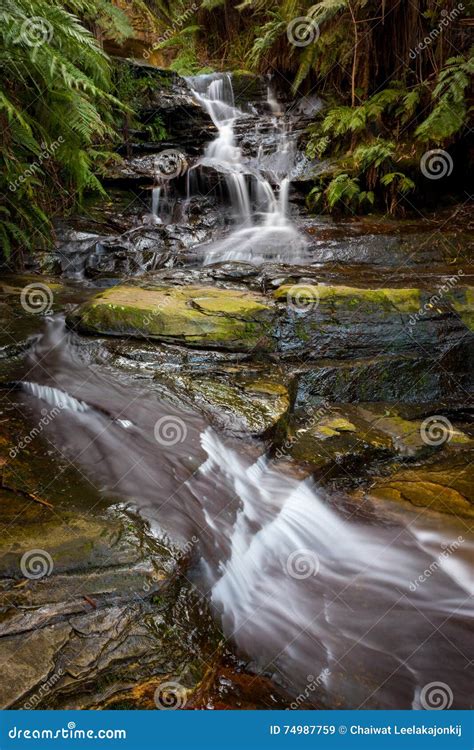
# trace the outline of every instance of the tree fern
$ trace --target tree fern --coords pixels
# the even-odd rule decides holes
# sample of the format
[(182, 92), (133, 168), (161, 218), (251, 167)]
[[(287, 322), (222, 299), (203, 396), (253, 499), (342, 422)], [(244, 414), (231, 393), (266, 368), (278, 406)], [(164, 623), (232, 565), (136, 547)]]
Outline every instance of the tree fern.
[(4, 73), (0, 97), (0, 116), (2, 120), (4, 145), (1, 156), (2, 174), (2, 192), (6, 194), (8, 215), (4, 214), (1, 238), (4, 255), (9, 255), (13, 248), (43, 246), (48, 241), (50, 218), (58, 207), (64, 207), (81, 197), (85, 189), (101, 190), (88, 149), (96, 142), (114, 138), (112, 110), (123, 107), (111, 93), (110, 67), (107, 56), (94, 37), (77, 15), (97, 21), (98, 14), (107, 19), (108, 33), (120, 40), (128, 30), (125, 16), (105, 0), (71, 0), (67, 3), (56, 0), (3, 0), (0, 12), (1, 31), (0, 60)]

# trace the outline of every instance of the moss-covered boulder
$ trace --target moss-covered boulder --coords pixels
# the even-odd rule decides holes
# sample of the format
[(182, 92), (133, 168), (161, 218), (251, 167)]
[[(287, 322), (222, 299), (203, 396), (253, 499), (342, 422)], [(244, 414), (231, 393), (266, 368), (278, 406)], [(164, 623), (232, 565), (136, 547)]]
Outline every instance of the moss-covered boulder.
[(257, 347), (267, 351), (273, 347), (271, 339), (273, 312), (271, 305), (262, 295), (243, 291), (195, 286), (171, 287), (143, 287), (123, 285), (111, 288), (93, 298), (68, 318), (69, 322), (83, 332), (120, 336), (128, 335), (140, 338), (148, 338), (206, 348), (220, 348), (233, 351), (248, 351)]
[(280, 350), (286, 355), (292, 356), (304, 354), (313, 359), (317, 357), (335, 357), (345, 359), (378, 355), (387, 350), (392, 354), (426, 354), (426, 349), (440, 353), (451, 348), (465, 336), (467, 328), (464, 318), (455, 311), (453, 304), (446, 298), (442, 307), (431, 305), (432, 292), (415, 288), (358, 288), (341, 285), (309, 284), (300, 283), (295, 285), (283, 284), (273, 293), (280, 310), (278, 334)]
[[(363, 462), (362, 474), (373, 465), (398, 459), (399, 464), (423, 458), (429, 459), (433, 453), (444, 449), (446, 442), (430, 441), (425, 421), (419, 418), (408, 419), (400, 415), (398, 408), (375, 403), (355, 405), (322, 403), (319, 408), (305, 411), (305, 417), (293, 418), (288, 425), (286, 433), (279, 433), (279, 446), (276, 451), (276, 458), (282, 458), (287, 454), (297, 461), (305, 464), (321, 476), (332, 477), (336, 474), (347, 474), (347, 470), (355, 469), (355, 478), (361, 475), (361, 462)], [(463, 449), (474, 441), (460, 429), (452, 427), (446, 444), (452, 450)]]
[(448, 451), (444, 457), (414, 467), (398, 468), (388, 477), (379, 478), (364, 494), (364, 499), (379, 507), (386, 508), (390, 502), (404, 505), (408, 508), (419, 510), (423, 509), (453, 515), (459, 518), (474, 517), (474, 486), (471, 467), (472, 453), (466, 449), (453, 452)]
[(344, 286), (303, 284), (290, 285), (284, 284), (275, 291), (274, 295), (277, 300), (285, 300), (296, 309), (300, 306), (304, 313), (305, 304), (317, 306), (321, 305), (325, 309), (355, 310), (362, 305), (367, 312), (371, 309), (376, 313), (397, 311), (404, 313), (416, 313), (420, 306), (420, 292), (417, 288), (367, 289)]
[(352, 468), (360, 467), (361, 459), (365, 462), (389, 456), (393, 450), (391, 438), (375, 428), (371, 429), (365, 420), (361, 418), (356, 409), (348, 405), (323, 405), (308, 416), (303, 423), (290, 422), (288, 430), (281, 440), (275, 454), (277, 458), (291, 457), (295, 460), (306, 465), (321, 478), (325, 477), (329, 478), (339, 474), (344, 474)]

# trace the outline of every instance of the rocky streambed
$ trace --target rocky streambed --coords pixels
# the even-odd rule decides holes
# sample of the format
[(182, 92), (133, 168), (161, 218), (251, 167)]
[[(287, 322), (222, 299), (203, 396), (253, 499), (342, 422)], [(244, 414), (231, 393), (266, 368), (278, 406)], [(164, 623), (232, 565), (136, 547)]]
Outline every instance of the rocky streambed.
[[(169, 141), (159, 146), (136, 136), (129, 161), (110, 177), (111, 199), (92, 206), (87, 214), (58, 222), (57, 247), (32, 259), (27, 276), (2, 278), (1, 346), (3, 454), (0, 652), (4, 673), (2, 706), (12, 708), (163, 707), (170, 703), (180, 708), (423, 707), (425, 685), (441, 681), (449, 687), (452, 707), (468, 708), (469, 559), (472, 549), (472, 387), (473, 301), (471, 220), (466, 208), (452, 208), (421, 221), (357, 220), (335, 222), (306, 214), (295, 187), (287, 210), (304, 243), (304, 253), (292, 260), (290, 245), (259, 262), (226, 259), (202, 265), (208, 242), (224, 238), (236, 216), (217, 169), (198, 172), (212, 189), (191, 197), (181, 176), (166, 186), (161, 223), (151, 214), (153, 177), (145, 165), (155, 148), (179, 148), (191, 164), (218, 129), (182, 79), (140, 68), (135, 73), (152, 77), (156, 85), (142, 116), (161, 114), (169, 129)], [(271, 137), (272, 112), (262, 85), (238, 80), (234, 93), (249, 109), (234, 129), (243, 153), (255, 154), (254, 144)], [(283, 102), (292, 131), (304, 139), (305, 109)], [(46, 304), (35, 305), (24, 293), (39, 286)]]

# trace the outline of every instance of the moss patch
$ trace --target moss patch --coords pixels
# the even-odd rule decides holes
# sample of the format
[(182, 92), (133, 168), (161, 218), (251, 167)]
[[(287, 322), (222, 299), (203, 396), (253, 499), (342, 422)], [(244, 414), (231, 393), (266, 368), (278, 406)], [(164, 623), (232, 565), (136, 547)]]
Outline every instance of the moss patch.
[(461, 318), (463, 322), (469, 330), (474, 331), (474, 287), (468, 287), (466, 288), (453, 290), (447, 295), (451, 303), (453, 308)]
[(360, 305), (368, 306), (386, 311), (394, 310), (404, 313), (416, 313), (420, 308), (420, 291), (415, 288), (408, 288), (396, 289), (392, 288), (380, 289), (366, 289), (343, 286), (300, 284), (292, 285), (284, 284), (274, 292), (275, 299), (280, 300), (287, 299), (290, 304), (293, 299), (296, 303), (317, 303), (324, 306), (339, 306), (352, 309)]
[(129, 335), (184, 343), (191, 346), (221, 348), (245, 352), (258, 344), (263, 349), (271, 348), (270, 334), (273, 316), (271, 307), (261, 295), (241, 291), (193, 286), (142, 288), (135, 286), (117, 286), (103, 292), (84, 305), (69, 318), (69, 322), (78, 327), (81, 331), (113, 335)]

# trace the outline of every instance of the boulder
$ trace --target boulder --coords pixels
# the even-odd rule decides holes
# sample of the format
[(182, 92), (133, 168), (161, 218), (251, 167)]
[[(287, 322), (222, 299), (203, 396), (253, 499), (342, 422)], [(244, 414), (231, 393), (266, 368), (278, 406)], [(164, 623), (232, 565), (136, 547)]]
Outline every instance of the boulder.
[(286, 356), (304, 356), (314, 359), (321, 357), (348, 359), (380, 355), (387, 351), (392, 355), (409, 354), (426, 355), (426, 351), (439, 354), (450, 349), (465, 339), (468, 329), (447, 299), (442, 306), (435, 306), (430, 303), (432, 292), (414, 288), (382, 288), (372, 289), (320, 284), (281, 285), (273, 294), (280, 306), (280, 314), (278, 331), (279, 349)]
[(196, 286), (115, 286), (95, 297), (69, 316), (69, 323), (83, 332), (149, 338), (203, 348), (219, 348), (234, 351), (249, 351), (257, 348), (267, 350), (272, 349), (271, 330), (273, 311), (271, 304), (262, 295), (238, 290)]
[(203, 412), (218, 427), (237, 434), (263, 435), (278, 425), (287, 416), (290, 405), (290, 397), (282, 372), (270, 371), (268, 367), (264, 371), (249, 367), (236, 365), (216, 368), (209, 366), (205, 372), (197, 370), (190, 373), (175, 373), (170, 377), (157, 376), (160, 382), (164, 382), (181, 400)]

